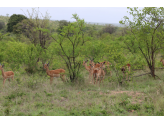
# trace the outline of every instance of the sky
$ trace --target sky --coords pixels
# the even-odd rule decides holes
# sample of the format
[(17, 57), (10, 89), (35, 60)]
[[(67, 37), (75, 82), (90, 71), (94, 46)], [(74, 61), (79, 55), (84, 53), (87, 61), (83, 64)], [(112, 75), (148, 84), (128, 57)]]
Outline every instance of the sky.
[[(39, 10), (44, 16), (46, 12), (51, 16), (50, 20), (64, 20), (73, 21), (76, 19), (71, 19), (73, 14), (77, 13), (82, 20), (83, 18), (86, 22), (90, 22), (107, 23), (119, 23), (122, 17), (129, 14), (126, 13), (127, 9), (126, 7), (39, 7)], [(9, 14), (10, 17), (13, 14), (19, 14), (28, 15), (28, 14), (27, 10), (31, 11), (33, 9), (29, 7), (0, 7), (0, 14), (3, 15)], [(38, 8), (35, 9), (38, 10)]]

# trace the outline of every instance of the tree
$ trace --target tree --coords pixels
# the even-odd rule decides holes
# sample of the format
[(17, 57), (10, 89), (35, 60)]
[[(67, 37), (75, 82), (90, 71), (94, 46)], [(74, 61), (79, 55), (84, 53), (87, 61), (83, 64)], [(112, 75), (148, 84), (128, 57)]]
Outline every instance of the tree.
[[(120, 23), (123, 24), (128, 24), (130, 29), (128, 32), (129, 35), (127, 35), (124, 41), (125, 45), (130, 52), (135, 51), (139, 51), (138, 53), (143, 55), (148, 65), (151, 72), (151, 74), (155, 79), (155, 68), (154, 70), (155, 64), (155, 60), (156, 56), (160, 51), (160, 50), (164, 48), (164, 35), (163, 26), (164, 12), (164, 8), (162, 7), (158, 8), (154, 7), (145, 7), (141, 10), (137, 10), (139, 9), (137, 7), (131, 8), (128, 7), (129, 11), (130, 10), (129, 14), (132, 15), (133, 19), (133, 21), (131, 20), (126, 16), (124, 16), (125, 21), (121, 20)], [(132, 49), (137, 49), (135, 50)]]
[(102, 30), (103, 33), (107, 33), (111, 34), (115, 32), (116, 31), (116, 27), (110, 24), (109, 24), (105, 26)]
[(28, 17), (29, 19), (28, 20), (24, 20), (16, 25), (15, 27), (14, 25), (14, 33), (21, 34), (25, 35), (30, 41), (35, 46), (40, 45), (40, 46), (42, 49), (40, 53), (40, 55), (37, 60), (36, 63), (41, 60), (44, 67), (44, 64), (46, 60), (45, 61), (46, 57), (48, 60), (48, 57), (46, 56), (44, 56), (44, 59), (41, 59), (41, 55), (45, 53), (42, 52), (46, 52), (46, 50), (50, 43), (51, 39), (51, 31), (49, 29), (49, 21), (50, 17), (48, 13), (44, 14), (46, 15), (44, 17), (42, 13), (40, 17), (40, 12), (38, 8), (38, 12), (34, 7), (32, 10), (32, 11), (31, 15), (28, 10), (28, 13), (29, 17)]
[(9, 19), (8, 23), (7, 24), (7, 30), (8, 32), (12, 32), (13, 30), (13, 26), (25, 19), (28, 19), (26, 16), (18, 14), (17, 16), (17, 14), (13, 14)]
[(67, 26), (71, 23), (66, 21), (67, 20), (62, 20), (60, 21), (59, 22), (59, 27), (57, 29), (58, 34), (59, 34), (63, 31), (60, 31), (65, 27), (63, 26)]
[(5, 27), (5, 23), (2, 21), (0, 21), (0, 30), (4, 28)]
[[(69, 73), (69, 77), (71, 82), (76, 82), (77, 79), (79, 74), (80, 70), (79, 71), (82, 62), (81, 61), (83, 60), (81, 56), (81, 51), (82, 51), (84, 47), (83, 47), (85, 43), (89, 40), (90, 40), (90, 37), (86, 36), (86, 35), (83, 31), (83, 30), (85, 27), (85, 25), (84, 20), (78, 19), (80, 18), (76, 15), (78, 14), (73, 14), (73, 19), (74, 17), (77, 21), (73, 23), (71, 23), (67, 26), (63, 26), (65, 27), (62, 29), (61, 35), (53, 35), (52, 37), (55, 41), (54, 48), (56, 52), (64, 61), (67, 67)], [(73, 35), (70, 35), (71, 34)]]

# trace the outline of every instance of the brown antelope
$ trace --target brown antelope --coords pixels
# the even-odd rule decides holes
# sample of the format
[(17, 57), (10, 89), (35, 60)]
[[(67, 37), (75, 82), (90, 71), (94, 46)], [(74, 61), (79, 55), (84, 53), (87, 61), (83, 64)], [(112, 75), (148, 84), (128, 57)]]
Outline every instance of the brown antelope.
[(49, 70), (48, 66), (49, 68), (49, 62), (48, 64), (44, 64), (44, 69), (46, 69), (46, 72), (49, 77), (50, 75), (50, 84), (52, 84), (53, 78), (56, 77), (60, 77), (64, 83), (65, 81), (65, 70), (63, 69)]
[(104, 66), (105, 62), (102, 63), (100, 63), (100, 67), (97, 69), (95, 69), (95, 65), (90, 65), (91, 67), (91, 72), (92, 70), (94, 85), (95, 83), (95, 78), (96, 80), (96, 85), (98, 82), (98, 78), (99, 80), (99, 86), (100, 88), (100, 84), (102, 80), (102, 84), (104, 79), (105, 73), (103, 69), (103, 64)]
[(94, 63), (93, 60), (94, 60), (93, 57), (90, 61), (89, 66), (90, 64), (95, 67), (94, 68), (94, 69), (98, 69), (100, 67), (100, 63), (98, 62), (99, 63)]
[(128, 78), (128, 73), (129, 71), (130, 74), (131, 65), (128, 63), (127, 65), (122, 67), (121, 70), (123, 73), (123, 78), (125, 76), (125, 72), (127, 68), (128, 72), (126, 72), (127, 76), (126, 77), (126, 81)]
[(11, 71), (4, 72), (3, 67), (5, 66), (0, 64), (0, 70), (2, 71), (3, 83), (3, 88), (6, 80), (7, 79), (8, 79), (10, 83), (10, 79), (11, 77), (13, 81), (14, 79), (14, 73), (15, 72)]
[(94, 63), (93, 60), (94, 59), (90, 60), (90, 63), (88, 64), (94, 65), (94, 69), (98, 69), (100, 67), (100, 63), (98, 62), (99, 63)]
[(82, 64), (89, 73), (90, 71), (91, 66), (87, 66), (87, 64), (88, 60), (82, 62), (84, 63)]
[(92, 65), (96, 63), (93, 62), (93, 60), (94, 59), (90, 60), (91, 61), (88, 63)]
[(87, 64), (88, 60), (82, 62), (84, 63), (82, 64), (89, 73), (89, 80), (91, 84), (92, 82), (92, 80), (90, 79), (92, 79), (91, 66), (87, 66)]
[(164, 60), (162, 59), (161, 58), (160, 63), (161, 61), (164, 67)]
[(107, 73), (107, 71), (110, 71), (110, 76), (112, 76), (112, 72), (110, 70), (110, 66), (112, 66), (112, 65), (108, 60), (107, 62), (105, 61), (100, 63), (104, 63), (105, 62), (104, 66), (103, 64), (103, 69), (105, 69), (105, 73)]

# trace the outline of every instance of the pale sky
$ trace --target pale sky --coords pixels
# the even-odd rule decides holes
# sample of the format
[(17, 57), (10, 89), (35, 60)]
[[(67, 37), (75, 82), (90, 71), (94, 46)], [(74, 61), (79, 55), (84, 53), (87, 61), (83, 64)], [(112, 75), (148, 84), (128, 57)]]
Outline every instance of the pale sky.
[[(77, 13), (82, 20), (83, 18), (86, 22), (90, 22), (107, 23), (119, 23), (119, 22), (123, 16), (128, 15), (127, 12), (127, 8), (125, 7), (39, 7), (39, 10), (44, 16), (46, 12), (47, 11), (51, 17), (51, 20), (64, 20), (73, 21), (75, 20), (70, 18), (72, 18), (72, 14)], [(0, 7), (0, 15), (4, 15), (9, 14), (10, 17), (13, 14), (21, 14), (25, 15), (26, 13), (28, 16), (27, 10), (31, 11), (32, 9), (29, 7)], [(38, 9), (37, 7), (36, 10)]]

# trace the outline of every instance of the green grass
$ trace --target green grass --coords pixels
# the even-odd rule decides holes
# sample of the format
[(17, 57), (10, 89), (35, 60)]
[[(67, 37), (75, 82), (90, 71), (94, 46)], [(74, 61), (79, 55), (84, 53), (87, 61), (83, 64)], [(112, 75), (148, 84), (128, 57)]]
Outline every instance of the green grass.
[[(124, 82), (121, 87), (116, 81), (109, 81), (107, 74), (105, 78), (104, 84), (99, 87), (88, 82), (88, 73), (84, 70), (82, 73), (84, 82), (81, 84), (75, 84), (63, 83), (60, 78), (53, 80), (53, 84), (51, 86), (49, 78), (46, 73), (41, 76), (39, 74), (29, 75), (22, 73), (16, 72), (14, 81), (9, 83), (7, 79), (4, 89), (2, 82), (0, 85), (0, 115), (3, 116), (54, 116), (102, 116), (145, 116), (164, 115), (163, 105), (164, 101), (163, 97), (164, 91), (163, 79), (164, 80), (163, 74), (163, 70), (155, 72), (163, 80), (154, 79), (147, 75), (140, 77), (135, 77), (132, 81)], [(3, 82), (2, 76), (0, 76), (0, 81)], [(141, 72), (137, 72), (134, 74), (141, 74)]]

